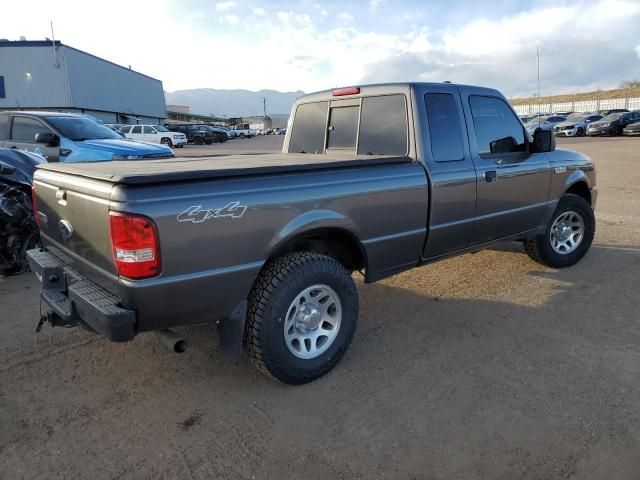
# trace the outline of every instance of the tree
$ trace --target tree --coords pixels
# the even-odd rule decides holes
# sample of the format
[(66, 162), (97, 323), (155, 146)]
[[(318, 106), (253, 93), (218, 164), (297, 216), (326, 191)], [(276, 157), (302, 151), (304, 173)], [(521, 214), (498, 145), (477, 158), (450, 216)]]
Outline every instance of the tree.
[(622, 81), (621, 88), (633, 88), (640, 87), (640, 80), (628, 80), (623, 82)]

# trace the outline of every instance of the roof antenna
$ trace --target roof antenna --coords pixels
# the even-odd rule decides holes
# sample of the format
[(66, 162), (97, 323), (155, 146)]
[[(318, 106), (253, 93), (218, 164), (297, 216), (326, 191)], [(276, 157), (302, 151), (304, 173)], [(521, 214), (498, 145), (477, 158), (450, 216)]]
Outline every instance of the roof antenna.
[(51, 30), (52, 38), (52, 44), (54, 59), (54, 64), (55, 68), (60, 68), (60, 62), (58, 61), (57, 52), (54, 33), (53, 23), (54, 22), (50, 21)]

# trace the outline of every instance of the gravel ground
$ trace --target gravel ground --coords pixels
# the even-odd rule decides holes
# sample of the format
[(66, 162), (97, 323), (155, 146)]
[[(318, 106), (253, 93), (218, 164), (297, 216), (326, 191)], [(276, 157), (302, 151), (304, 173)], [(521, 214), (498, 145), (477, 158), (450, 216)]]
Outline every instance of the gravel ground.
[[(182, 356), (169, 353), (153, 335), (143, 335), (128, 344), (114, 344), (81, 331), (45, 328), (38, 336), (33, 333), (38, 312), (37, 284), (32, 274), (0, 279), (0, 477), (38, 479), (238, 478), (539, 479), (640, 479), (640, 339), (638, 282), (640, 267), (640, 139), (579, 139), (559, 140), (559, 146), (582, 151), (596, 159), (599, 179), (598, 230), (592, 251), (576, 266), (562, 271), (545, 268), (529, 260), (516, 244), (450, 259), (370, 285), (358, 284), (361, 301), (360, 323), (351, 349), (333, 372), (314, 383), (299, 387), (282, 386), (260, 375), (246, 362), (237, 367), (225, 364), (216, 348), (217, 338), (211, 326), (183, 330), (190, 347)], [(217, 152), (233, 149), (278, 150), (281, 139), (267, 137), (202, 148)]]

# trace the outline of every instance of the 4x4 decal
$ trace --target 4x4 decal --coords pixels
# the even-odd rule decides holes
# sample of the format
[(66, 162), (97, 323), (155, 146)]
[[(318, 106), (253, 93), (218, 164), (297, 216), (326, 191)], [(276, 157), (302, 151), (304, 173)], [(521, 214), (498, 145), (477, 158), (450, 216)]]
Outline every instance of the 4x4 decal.
[(201, 205), (192, 206), (188, 208), (181, 213), (177, 215), (177, 221), (182, 222), (201, 223), (212, 218), (228, 218), (237, 219), (242, 217), (247, 210), (247, 206), (239, 204), (241, 202), (231, 202), (223, 207), (215, 209), (203, 209)]

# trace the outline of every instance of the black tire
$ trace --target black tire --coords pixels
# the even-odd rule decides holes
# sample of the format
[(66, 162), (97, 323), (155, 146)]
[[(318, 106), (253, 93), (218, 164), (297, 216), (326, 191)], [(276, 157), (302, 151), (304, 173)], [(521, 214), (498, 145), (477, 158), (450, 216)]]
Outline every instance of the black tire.
[(582, 128), (578, 128), (577, 132), (577, 136), (581, 137), (584, 136), (585, 136), (585, 130)]
[(217, 135), (217, 139), (219, 143), (223, 143), (227, 141), (228, 139), (227, 135), (222, 133), (221, 133)]
[(204, 141), (202, 137), (197, 136), (193, 138), (195, 139), (193, 140), (195, 145), (203, 145)]
[(166, 137), (161, 139), (161, 144), (165, 145), (171, 148), (173, 146), (172, 142), (168, 137), (167, 139)]
[[(527, 239), (523, 243), (525, 251), (531, 258), (537, 262), (553, 268), (562, 268), (571, 266), (577, 263), (588, 251), (592, 243), (595, 233), (595, 216), (590, 204), (583, 198), (577, 195), (571, 194), (566, 194), (561, 197), (555, 210), (543, 235), (539, 235), (531, 239)], [(584, 226), (584, 234), (582, 239), (576, 249), (569, 253), (562, 254), (555, 251), (552, 246), (551, 239), (551, 229), (556, 219), (560, 217), (563, 213), (572, 211), (581, 216)]]
[(243, 133), (240, 133), (239, 136), (239, 137), (243, 139), (247, 136)]
[[(315, 253), (300, 252), (286, 255), (275, 260), (261, 272), (250, 294), (245, 331), (245, 345), (247, 353), (256, 367), (262, 372), (276, 380), (288, 384), (302, 384), (310, 382), (320, 377), (332, 369), (343, 356), (350, 344), (356, 328), (358, 313), (358, 298), (356, 288), (349, 271), (335, 259)], [(303, 359), (293, 354), (285, 341), (284, 326), (283, 322), (292, 303), (299, 293), (318, 284), (329, 286), (337, 295), (340, 301), (342, 313), (338, 332), (326, 351), (313, 358)]]

